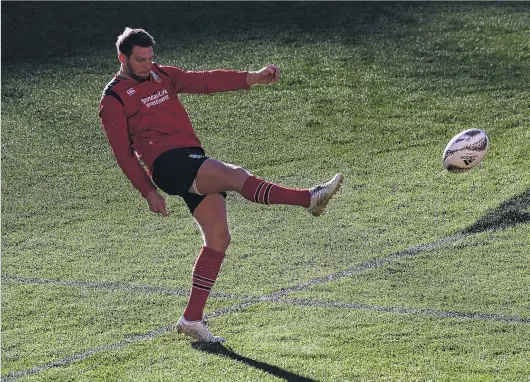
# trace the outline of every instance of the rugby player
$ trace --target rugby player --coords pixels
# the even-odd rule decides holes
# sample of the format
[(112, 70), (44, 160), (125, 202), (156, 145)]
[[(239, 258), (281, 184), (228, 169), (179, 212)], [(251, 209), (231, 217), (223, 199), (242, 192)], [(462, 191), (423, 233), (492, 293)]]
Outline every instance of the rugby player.
[(199, 341), (212, 342), (223, 342), (223, 338), (212, 335), (203, 320), (203, 312), (210, 292), (218, 276), (230, 239), (225, 198), (227, 191), (236, 191), (249, 201), (264, 204), (284, 204), (304, 207), (315, 217), (323, 213), (330, 199), (342, 184), (343, 176), (339, 173), (326, 183), (307, 189), (293, 189), (269, 182), (253, 175), (243, 168), (207, 156), (192, 126), (189, 116), (179, 100), (178, 93), (204, 94), (248, 89), (256, 84), (272, 84), (280, 78), (280, 69), (274, 65), (268, 65), (257, 71), (216, 70), (204, 71), (187, 71), (175, 66), (160, 65), (154, 62), (154, 39), (146, 30), (126, 28), (116, 41), (120, 70), (104, 89), (99, 108), (99, 114), (102, 126), (118, 164), (131, 183), (146, 200), (151, 211), (168, 216), (165, 200), (158, 189), (169, 195), (177, 195), (183, 199), (201, 231), (203, 238), (203, 246), (193, 267), (191, 291), (187, 305), (177, 324), (177, 330)]

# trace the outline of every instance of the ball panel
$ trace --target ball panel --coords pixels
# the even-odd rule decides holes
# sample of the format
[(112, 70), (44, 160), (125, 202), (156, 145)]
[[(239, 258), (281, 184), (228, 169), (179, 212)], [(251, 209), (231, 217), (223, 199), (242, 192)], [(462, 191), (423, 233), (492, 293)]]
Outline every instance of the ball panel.
[(454, 165), (448, 164), (446, 168), (449, 172), (461, 172), (469, 170), (469, 168), (462, 168)]
[(449, 172), (459, 172), (468, 170), (476, 166), (483, 159), (489, 148), (489, 140), (487, 134), (483, 131), (479, 129), (468, 129), (456, 135), (450, 140), (445, 149), (442, 157), (444, 166)]

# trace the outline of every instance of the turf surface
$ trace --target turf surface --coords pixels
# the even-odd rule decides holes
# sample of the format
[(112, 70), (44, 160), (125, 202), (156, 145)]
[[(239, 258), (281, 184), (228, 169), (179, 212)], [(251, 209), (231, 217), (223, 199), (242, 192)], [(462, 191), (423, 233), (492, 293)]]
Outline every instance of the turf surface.
[[(2, 378), (32, 381), (138, 381), (407, 380), (526, 381), (529, 377), (530, 208), (530, 90), (530, 7), (524, 3), (142, 3), (2, 3)], [(232, 243), (207, 309), (212, 330), (229, 339), (224, 348), (195, 345), (171, 330), (185, 305), (192, 266), (202, 240), (183, 202), (169, 197), (170, 218), (154, 216), (117, 166), (97, 118), (99, 95), (118, 67), (113, 44), (125, 26), (144, 27), (156, 37), (156, 61), (189, 69), (229, 68), (254, 71), (271, 62), (282, 68), (282, 78), (276, 85), (256, 87), (248, 92), (181, 96), (208, 154), (246, 168), (255, 174), (292, 187), (310, 187), (341, 171), (346, 181), (324, 216), (315, 220), (300, 208), (255, 205), (232, 193), (227, 199)], [(441, 154), (450, 137), (472, 126), (486, 130), (491, 140), (490, 152), (478, 167), (466, 174), (448, 174), (441, 167)]]

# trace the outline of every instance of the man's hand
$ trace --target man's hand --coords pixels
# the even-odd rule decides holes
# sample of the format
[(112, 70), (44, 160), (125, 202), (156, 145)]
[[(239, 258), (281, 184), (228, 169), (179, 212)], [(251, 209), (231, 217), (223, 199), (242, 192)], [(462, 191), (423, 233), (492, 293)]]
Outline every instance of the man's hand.
[(162, 214), (164, 216), (168, 216), (168, 211), (167, 213), (166, 207), (165, 200), (163, 196), (159, 194), (156, 190), (153, 190), (147, 195), (146, 199), (148, 204), (151, 211)]
[(280, 76), (280, 68), (274, 65), (267, 65), (260, 70), (255, 72), (248, 72), (247, 77), (247, 82), (249, 86), (256, 84), (268, 84), (276, 82)]

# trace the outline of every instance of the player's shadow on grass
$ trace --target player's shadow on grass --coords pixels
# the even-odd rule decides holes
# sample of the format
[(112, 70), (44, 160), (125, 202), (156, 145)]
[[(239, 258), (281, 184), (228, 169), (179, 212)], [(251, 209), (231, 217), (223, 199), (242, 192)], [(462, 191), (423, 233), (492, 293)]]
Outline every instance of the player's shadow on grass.
[(301, 376), (275, 366), (240, 355), (218, 343), (213, 343), (195, 342), (191, 346), (197, 350), (216, 355), (227, 357), (253, 367), (264, 371), (276, 377), (285, 379), (287, 381), (292, 381), (315, 382), (315, 380)]
[(507, 228), (519, 224), (530, 223), (530, 188), (521, 194), (505, 201), (498, 207), (490, 211), (484, 216), (463, 231), (466, 234), (474, 234), (490, 230), (497, 230)]

